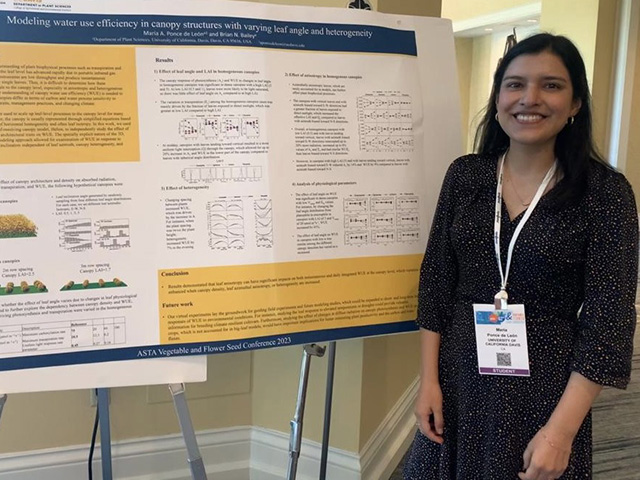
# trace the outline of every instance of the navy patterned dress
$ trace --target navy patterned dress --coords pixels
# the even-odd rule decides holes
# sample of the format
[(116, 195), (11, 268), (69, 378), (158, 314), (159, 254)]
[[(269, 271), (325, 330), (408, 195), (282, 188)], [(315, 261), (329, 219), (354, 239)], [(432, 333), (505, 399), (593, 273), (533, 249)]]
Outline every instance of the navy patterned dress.
[[(529, 441), (547, 421), (558, 402), (573, 370), (602, 385), (624, 388), (629, 380), (636, 317), (634, 303), (637, 278), (638, 226), (634, 195), (624, 176), (593, 161), (590, 165), (587, 190), (581, 201), (570, 204), (559, 201), (562, 180), (541, 199), (518, 238), (513, 255), (508, 287), (509, 302), (525, 304), (531, 377), (480, 375), (478, 371), (472, 303), (491, 303), (501, 284), (493, 244), (497, 157), (470, 155), (455, 160), (445, 177), (421, 271), (417, 323), (422, 328), (441, 333), (440, 372), (445, 424), (443, 445), (436, 444), (417, 432), (404, 473), (406, 480), (515, 480), (522, 469), (522, 455)], [(569, 465), (561, 479), (591, 479), (591, 418), (589, 414), (575, 438)], [(511, 220), (503, 205), (501, 243), (503, 263), (511, 236), (523, 214)]]

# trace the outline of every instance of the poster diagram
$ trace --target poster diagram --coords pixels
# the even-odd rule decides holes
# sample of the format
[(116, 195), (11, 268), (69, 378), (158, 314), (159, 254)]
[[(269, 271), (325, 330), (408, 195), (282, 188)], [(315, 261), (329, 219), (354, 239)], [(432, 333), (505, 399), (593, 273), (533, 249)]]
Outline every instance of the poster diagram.
[(262, 179), (262, 166), (244, 165), (242, 166), (196, 166), (183, 169), (181, 174), (183, 179), (190, 183), (209, 183), (218, 182), (241, 181), (257, 181)]
[(22, 214), (15, 214), (13, 215), (0, 215), (0, 239), (7, 238), (33, 237), (37, 236), (37, 227), (29, 218)]
[(270, 198), (263, 198), (254, 200), (255, 227), (256, 239), (256, 246), (260, 248), (269, 248), (273, 247), (273, 221), (272, 202)]
[(179, 124), (179, 134), (184, 139), (201, 139), (232, 140), (255, 139), (260, 137), (260, 123), (258, 117), (230, 116), (224, 117), (188, 118), (181, 120)]
[(373, 152), (394, 151), (413, 151), (413, 128), (412, 103), (410, 95), (383, 95), (371, 94), (362, 96), (357, 99), (360, 145), (361, 150)]
[(101, 248), (113, 250), (131, 247), (130, 237), (129, 219), (122, 218), (124, 219), (116, 219), (98, 220), (96, 223), (96, 243)]
[(63, 249), (75, 252), (80, 252), (92, 249), (93, 247), (109, 250), (116, 250), (131, 247), (129, 219), (124, 218), (120, 219), (103, 219), (93, 222), (91, 218), (82, 218), (78, 219), (67, 219), (59, 222), (59, 244)]
[(60, 246), (67, 250), (76, 252), (91, 249), (93, 245), (92, 224), (91, 219), (85, 218), (79, 219), (68, 219), (64, 220), (59, 223), (60, 233)]
[(211, 249), (241, 249), (245, 247), (244, 206), (243, 199), (239, 198), (229, 199), (221, 198), (207, 203), (207, 222), (209, 234), (209, 245)]
[(419, 197), (414, 195), (361, 195), (345, 198), (343, 203), (344, 215), (345, 245), (390, 244), (397, 242), (414, 242), (419, 240), (420, 236)]
[(17, 282), (7, 282), (4, 286), (0, 286), (0, 295), (7, 295), (16, 296), (21, 294), (40, 293), (44, 293), (49, 292), (45, 284), (39, 280), (34, 280), (32, 284), (25, 280), (21, 280), (18, 286)]
[(73, 280), (69, 281), (63, 285), (60, 291), (76, 291), (98, 289), (104, 289), (122, 287), (127, 287), (127, 284), (120, 279), (116, 277), (111, 281), (106, 281), (102, 278), (100, 278), (96, 281), (92, 282), (88, 279), (86, 279), (81, 282), (74, 282)]

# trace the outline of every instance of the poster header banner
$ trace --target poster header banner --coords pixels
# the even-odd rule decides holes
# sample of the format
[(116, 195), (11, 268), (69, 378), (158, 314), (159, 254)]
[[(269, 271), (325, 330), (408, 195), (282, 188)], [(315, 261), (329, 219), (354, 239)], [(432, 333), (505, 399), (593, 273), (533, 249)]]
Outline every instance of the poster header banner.
[(232, 17), (190, 16), (64, 14), (0, 11), (0, 42), (15, 42), (57, 44), (106, 45), (221, 46), (254, 47), (299, 50), (417, 55), (415, 32), (382, 27), (346, 24), (294, 22)]

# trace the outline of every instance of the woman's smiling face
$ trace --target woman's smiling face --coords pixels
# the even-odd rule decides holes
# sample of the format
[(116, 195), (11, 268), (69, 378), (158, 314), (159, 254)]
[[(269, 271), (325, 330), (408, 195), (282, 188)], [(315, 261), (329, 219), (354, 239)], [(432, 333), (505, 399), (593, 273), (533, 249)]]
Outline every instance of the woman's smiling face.
[(558, 56), (548, 51), (544, 51), (536, 54), (524, 54), (514, 58), (508, 66), (503, 77), (496, 102), (499, 123), (510, 139), (510, 148), (521, 146), (530, 147), (548, 147), (553, 148), (557, 134), (567, 125), (569, 117), (573, 116), (580, 110), (581, 100), (573, 98), (573, 89), (568, 70)]

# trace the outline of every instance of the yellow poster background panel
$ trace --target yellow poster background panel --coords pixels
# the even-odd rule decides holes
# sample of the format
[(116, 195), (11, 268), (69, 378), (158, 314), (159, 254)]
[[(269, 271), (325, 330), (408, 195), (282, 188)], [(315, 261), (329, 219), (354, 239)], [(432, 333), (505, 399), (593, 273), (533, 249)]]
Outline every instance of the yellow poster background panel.
[(0, 44), (0, 164), (111, 162), (139, 161), (139, 147), (135, 51), (133, 47), (106, 47), (62, 45), (18, 44)]
[(160, 330), (162, 344), (222, 341), (330, 329), (383, 324), (409, 320), (416, 317), (419, 270), (422, 255), (373, 257), (237, 266), (163, 270), (159, 271)]

